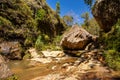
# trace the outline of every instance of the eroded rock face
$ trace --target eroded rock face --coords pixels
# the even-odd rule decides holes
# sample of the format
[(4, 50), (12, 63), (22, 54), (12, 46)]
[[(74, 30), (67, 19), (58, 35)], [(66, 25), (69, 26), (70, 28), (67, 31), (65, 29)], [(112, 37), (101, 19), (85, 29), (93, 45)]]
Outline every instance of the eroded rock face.
[(13, 74), (8, 67), (5, 62), (4, 58), (0, 55), (0, 79), (9, 77), (10, 76)]
[(0, 53), (6, 56), (7, 58), (12, 59), (22, 59), (22, 50), (21, 46), (19, 42), (2, 42), (4, 43), (0, 43)]
[(87, 31), (82, 28), (77, 26), (73, 26), (63, 37), (60, 44), (61, 44), (62, 48), (64, 49), (77, 50), (77, 49), (81, 50), (85, 49), (86, 45), (92, 41), (92, 35), (87, 32)]
[(118, 18), (120, 18), (120, 5), (119, 7), (120, 3), (120, 0), (97, 0), (92, 11), (93, 15), (102, 29), (106, 32), (110, 31), (112, 26), (116, 23)]

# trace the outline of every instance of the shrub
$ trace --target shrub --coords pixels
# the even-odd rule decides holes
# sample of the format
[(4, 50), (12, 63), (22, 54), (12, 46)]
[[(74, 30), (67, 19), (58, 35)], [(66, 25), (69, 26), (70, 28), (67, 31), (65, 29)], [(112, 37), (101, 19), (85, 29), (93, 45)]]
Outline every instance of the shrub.
[(35, 43), (35, 47), (37, 50), (41, 50), (44, 45), (43, 40), (42, 42), (42, 37), (43, 36), (39, 35)]
[(8, 20), (0, 16), (0, 25), (12, 26), (12, 23)]
[(46, 11), (43, 9), (39, 9), (36, 14), (36, 20), (44, 20), (45, 19)]
[[(82, 27), (88, 31), (90, 33), (94, 35), (95, 35), (99, 36), (99, 32), (100, 30), (99, 26), (94, 18), (93, 18), (89, 20), (88, 19), (87, 23), (82, 24)], [(89, 24), (87, 27), (86, 24)]]
[(31, 57), (32, 56), (28, 53), (26, 53), (23, 58), (23, 60), (30, 59)]
[(104, 34), (103, 37), (106, 51), (107, 50), (108, 50), (105, 54), (105, 60), (108, 66), (116, 70), (120, 70), (120, 21), (119, 19), (117, 24), (113, 26), (112, 30), (108, 33)]
[(37, 39), (35, 43), (35, 47), (38, 51), (43, 50), (48, 50), (46, 49), (53, 50), (61, 50), (61, 48), (59, 44), (60, 44), (61, 36), (56, 36), (53, 40), (52, 42), (51, 42), (49, 37), (47, 35), (43, 34), (41, 35), (37, 38)]
[(6, 2), (2, 1), (3, 2), (0, 2), (2, 5), (0, 5), (0, 27), (1, 25), (0, 29), (0, 33), (3, 33), (1, 34), (0, 34), (0, 38), (3, 38), (5, 40), (10, 40), (14, 41), (19, 40), (22, 45), (23, 43), (23, 46), (26, 46), (26, 44), (32, 45), (34, 45), (32, 44), (36, 42), (32, 39), (36, 39), (36, 36), (38, 36), (37, 33), (38, 32), (37, 29), (37, 24), (35, 20), (33, 18), (33, 13), (29, 6), (22, 0), (7, 0)]
[(106, 48), (107, 50), (112, 49), (113, 49), (120, 52), (120, 36), (119, 38), (120, 34), (120, 20), (118, 20), (118, 23), (114, 26), (113, 26), (112, 30), (108, 33), (104, 35), (104, 39), (105, 41), (104, 42), (106, 46)]
[(54, 45), (59, 46), (62, 36), (56, 36), (53, 41), (53, 43)]
[(4, 80), (19, 80), (18, 76), (16, 75), (12, 75), (14, 76), (11, 76)]
[(108, 50), (105, 54), (105, 60), (107, 64), (110, 68), (112, 68), (116, 70), (120, 70), (120, 52), (118, 52), (115, 50)]
[(42, 38), (42, 42), (43, 40), (44, 44), (48, 44), (50, 41), (50, 39), (48, 35), (46, 34), (42, 34), (41, 36)]

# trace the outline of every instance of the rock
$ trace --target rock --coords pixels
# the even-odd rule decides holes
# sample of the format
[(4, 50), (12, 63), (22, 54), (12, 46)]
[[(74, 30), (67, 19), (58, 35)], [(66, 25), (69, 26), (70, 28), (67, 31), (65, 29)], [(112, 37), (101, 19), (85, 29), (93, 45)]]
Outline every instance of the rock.
[[(58, 35), (58, 34), (62, 34), (63, 30), (64, 32), (66, 28), (65, 22), (64, 24), (63, 20), (59, 20), (61, 19), (57, 17), (56, 14), (51, 14), (55, 12), (50, 8), (49, 7), (46, 2), (45, 0), (24, 0), (32, 10), (32, 11), (34, 15), (33, 14), (34, 18), (35, 18), (38, 11), (40, 10), (45, 11), (45, 15), (43, 16), (46, 18), (41, 19), (43, 20), (38, 21), (38, 26), (42, 34), (43, 33), (47, 35), (51, 38), (52, 36), (52, 38)], [(47, 26), (47, 28), (45, 27), (43, 26)], [(47, 16), (50, 15), (52, 16)], [(41, 28), (40, 26), (41, 24)]]
[(61, 68), (65, 68), (71, 64), (66, 63), (62, 65)]
[(61, 41), (60, 45), (61, 45), (63, 49), (65, 49), (69, 50), (67, 49), (72, 50), (77, 50), (77, 49), (81, 50), (85, 49), (86, 45), (92, 41), (92, 35), (82, 28), (78, 26), (74, 25), (67, 33), (65, 33)]
[(12, 76), (13, 73), (12, 73), (6, 64), (6, 63), (3, 57), (0, 55), (0, 79), (10, 77), (8, 76)]
[(75, 78), (77, 77), (75, 76), (69, 76), (63, 75), (59, 73), (60, 74), (56, 73), (58, 74), (47, 74), (49, 75), (38, 77), (30, 80), (79, 80)]
[(41, 51), (44, 56), (47, 57), (63, 57), (65, 55), (63, 51)]
[(31, 60), (42, 63), (48, 63), (52, 62), (52, 59), (50, 58), (31, 58), (33, 59), (29, 59)]
[(64, 50), (65, 53), (70, 55), (73, 56), (79, 56), (79, 57), (85, 53), (90, 52), (87, 50)]
[(77, 77), (67, 77), (63, 80), (79, 80), (75, 78)]
[(110, 74), (106, 73), (94, 72), (89, 72), (84, 74), (83, 74), (80, 79), (81, 80), (118, 80), (120, 79), (116, 79), (112, 78)]
[(56, 66), (54, 66), (50, 69), (54, 70), (58, 67)]
[(22, 55), (22, 50), (21, 46), (19, 42), (4, 42), (0, 43), (0, 53), (6, 56), (7, 58), (12, 59), (22, 59), (23, 53)]
[(36, 61), (42, 63), (49, 63), (53, 61), (53, 59), (56, 59), (56, 62), (60, 60), (57, 60), (59, 57), (60, 59), (61, 60), (64, 55), (65, 55), (63, 51), (41, 51), (41, 53), (43, 57), (41, 57), (38, 53), (35, 48), (32, 48), (27, 51), (30, 53), (31, 57), (30, 61), (31, 60)]
[(82, 59), (80, 60), (81, 59), (77, 60), (76, 60), (74, 64), (74, 66), (78, 66), (82, 61)]
[(99, 42), (98, 44), (94, 42), (89, 43), (86, 47), (85, 50), (93, 50), (98, 48)]
[(81, 64), (78, 66), (79, 70), (85, 70), (86, 71), (91, 69), (91, 65), (90, 67), (89, 64), (81, 63), (83, 64)]
[(112, 26), (115, 24), (116, 24), (116, 23), (118, 19), (119, 17), (120, 19), (120, 10), (119, 3), (120, 5), (120, 0), (97, 0), (95, 4), (93, 10), (92, 8), (92, 13), (95, 18), (102, 29), (106, 32), (110, 31)]
[(37, 58), (41, 56), (39, 55), (38, 54), (38, 53), (35, 48), (32, 48), (27, 51), (30, 53), (31, 58)]
[(68, 66), (66, 70), (67, 72), (71, 72), (75, 71), (76, 67), (77, 66)]
[(59, 74), (47, 74), (49, 75), (38, 77), (31, 80), (60, 80), (61, 79), (61, 75)]

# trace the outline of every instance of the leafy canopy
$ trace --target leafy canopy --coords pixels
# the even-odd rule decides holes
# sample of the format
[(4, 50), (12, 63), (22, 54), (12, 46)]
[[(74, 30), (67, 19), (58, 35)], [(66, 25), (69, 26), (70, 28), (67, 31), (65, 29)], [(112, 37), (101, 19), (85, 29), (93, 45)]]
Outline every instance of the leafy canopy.
[(60, 3), (58, 1), (56, 4), (56, 13), (59, 14), (60, 14)]
[(93, 3), (97, 0), (84, 0), (85, 4), (90, 5), (88, 6), (92, 7)]

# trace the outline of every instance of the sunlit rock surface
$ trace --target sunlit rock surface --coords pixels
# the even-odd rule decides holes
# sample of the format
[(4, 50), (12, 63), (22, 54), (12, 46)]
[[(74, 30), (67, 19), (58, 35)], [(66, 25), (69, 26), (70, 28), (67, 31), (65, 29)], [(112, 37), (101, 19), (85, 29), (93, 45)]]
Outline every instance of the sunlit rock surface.
[(0, 55), (0, 79), (9, 77), (10, 76), (13, 74), (8, 67), (3, 57)]
[(65, 33), (62, 39), (60, 44), (64, 50), (84, 50), (88, 44), (96, 40), (98, 38), (96, 37), (95, 37), (89, 33), (84, 29), (83, 28), (76, 25), (74, 25), (69, 31)]

